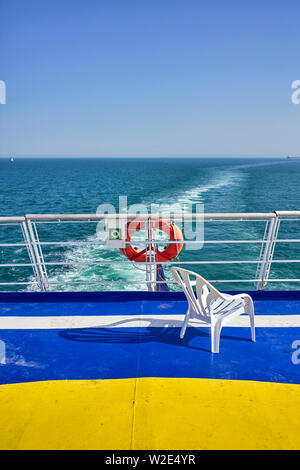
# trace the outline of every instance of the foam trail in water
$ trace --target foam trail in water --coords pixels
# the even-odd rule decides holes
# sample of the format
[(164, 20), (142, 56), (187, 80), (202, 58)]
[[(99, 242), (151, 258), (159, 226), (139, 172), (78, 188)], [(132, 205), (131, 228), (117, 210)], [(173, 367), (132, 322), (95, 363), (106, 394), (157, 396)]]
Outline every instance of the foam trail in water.
[[(70, 250), (66, 253), (63, 261), (70, 263), (67, 268), (63, 267), (63, 271), (49, 277), (50, 285), (50, 290), (86, 290), (90, 291), (105, 290), (130, 290), (145, 289), (145, 273), (139, 270), (134, 270), (133, 266), (129, 264), (119, 250), (115, 250), (107, 249), (105, 245), (82, 245)], [(100, 242), (96, 234), (84, 241), (94, 242)], [(133, 280), (138, 281), (144, 286), (132, 284), (125, 282)], [(83, 263), (101, 263), (105, 263), (101, 265), (87, 265)], [(105, 281), (116, 281), (116, 283), (106, 284)], [(119, 264), (111, 264), (115, 262)]]
[[(237, 171), (233, 171), (230, 169), (222, 169), (218, 171), (220, 174), (212, 178), (210, 182), (197, 184), (194, 183), (190, 189), (182, 190), (172, 194), (163, 191), (155, 197), (155, 203), (162, 205), (171, 205), (178, 202), (181, 206), (181, 209), (184, 210), (186, 205), (190, 206), (191, 204), (204, 202), (204, 196), (207, 192), (216, 190), (237, 184), (240, 184), (242, 178), (244, 178), (244, 175)], [(151, 196), (141, 201), (148, 206), (153, 202)]]
[(286, 163), (286, 161), (282, 159), (278, 159), (278, 161), (275, 161), (273, 160), (269, 162), (267, 161), (255, 163), (247, 163), (238, 165), (234, 165), (231, 167), (233, 170), (240, 169), (245, 169), (254, 167), (267, 166), (281, 164)]
[[(49, 281), (58, 284), (50, 284), (50, 290), (62, 290), (66, 291), (71, 290), (87, 290), (91, 291), (100, 290), (146, 290), (144, 265), (141, 265), (139, 270), (132, 264), (126, 263), (126, 260), (119, 250), (114, 250), (108, 249), (104, 246), (83, 245), (69, 250), (65, 253), (64, 262), (71, 263), (67, 268), (63, 267), (62, 272), (49, 276)], [(205, 193), (227, 187), (235, 184), (239, 184), (242, 177), (239, 171), (228, 169), (222, 170), (217, 169), (219, 174), (214, 176), (210, 182), (195, 185), (191, 188), (187, 190), (179, 191), (170, 195), (164, 191), (155, 197), (155, 202), (150, 196), (141, 202), (145, 204), (150, 208), (151, 203), (155, 203), (160, 205), (178, 203), (184, 211), (186, 205), (203, 202)], [(121, 284), (116, 283), (106, 284), (84, 284), (88, 281), (92, 282), (115, 281), (137, 281), (141, 284), (133, 284), (129, 283)], [(109, 264), (96, 266), (77, 265), (79, 262), (105, 262)], [(96, 234), (86, 240), (88, 241), (100, 241)], [(123, 264), (111, 264), (114, 262), (119, 262)]]

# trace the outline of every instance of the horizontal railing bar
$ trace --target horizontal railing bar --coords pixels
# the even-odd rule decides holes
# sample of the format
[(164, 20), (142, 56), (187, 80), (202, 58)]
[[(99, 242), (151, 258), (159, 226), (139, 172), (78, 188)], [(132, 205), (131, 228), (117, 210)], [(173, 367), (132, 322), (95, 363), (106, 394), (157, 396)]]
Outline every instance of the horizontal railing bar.
[[(205, 261), (146, 261), (142, 263), (136, 263), (134, 264), (149, 265), (161, 265), (159, 264), (168, 265), (187, 265), (192, 264), (196, 265), (209, 264), (253, 264), (264, 263), (264, 260), (226, 260), (218, 261), (209, 260)], [(130, 265), (135, 262), (130, 260), (126, 261), (110, 261), (88, 262), (73, 261), (65, 262), (45, 262), (44, 264), (48, 266), (61, 266), (68, 265), (66, 266), (75, 265), (91, 266), (112, 265)], [(29, 267), (33, 266), (29, 263), (9, 263), (5, 264), (0, 264), (0, 267)], [(300, 260), (273, 260), (272, 263), (300, 263)]]
[[(261, 243), (267, 243), (267, 240), (203, 240), (195, 241), (185, 240), (181, 241), (161, 240), (154, 240), (150, 241), (146, 240), (136, 240), (131, 242), (135, 245), (140, 244), (158, 243), (162, 244), (166, 243), (171, 244), (202, 244), (234, 244)], [(81, 241), (72, 241), (70, 242), (40, 242), (40, 245), (47, 246), (76, 246), (93, 245), (106, 246), (106, 242), (89, 241), (85, 242)], [(0, 247), (27, 247), (26, 243), (0, 243)], [(289, 242), (292, 243), (296, 243), (300, 242), (300, 239), (280, 239), (275, 241), (278, 243), (285, 243)]]
[(32, 267), (32, 264), (30, 263), (12, 263), (8, 264), (0, 264), (0, 267)]
[[(162, 261), (164, 262), (156, 261), (148, 261), (141, 263), (134, 263), (140, 265), (158, 265), (162, 264), (166, 265), (181, 264), (196, 264), (194, 265), (201, 264), (229, 264), (244, 263), (242, 264), (251, 263), (261, 263), (264, 261), (254, 261), (249, 261)], [(46, 265), (123, 265), (131, 265), (133, 261), (120, 261), (92, 262), (45, 262)], [(299, 261), (296, 262), (300, 262), (300, 259)]]
[[(159, 240), (132, 240), (131, 244), (137, 245), (137, 244), (141, 245), (146, 245), (151, 243), (162, 244), (182, 244), (180, 243), (187, 244), (209, 244), (236, 243), (266, 243), (266, 240), (201, 240), (197, 241), (191, 240), (193, 241), (187, 240), (178, 241), (166, 240)], [(75, 242), (40, 242), (40, 245), (47, 246), (47, 245), (66, 246), (95, 245), (106, 246), (106, 242), (98, 242), (94, 241), (88, 242), (79, 242), (73, 241)], [(128, 241), (126, 244), (129, 245)]]
[[(162, 262), (158, 261), (151, 261), (137, 264), (153, 265), (157, 265), (162, 264), (166, 265), (173, 264), (196, 264), (194, 265), (201, 264), (244, 264), (251, 263), (255, 264), (265, 262), (262, 260), (250, 260), (218, 261), (214, 261), (209, 260), (205, 261), (166, 261)], [(119, 261), (83, 262), (45, 262), (45, 265), (122, 265), (120, 264), (129, 265), (133, 262), (129, 260), (127, 261)], [(300, 260), (274, 260), (271, 262), (278, 263), (299, 263)], [(26, 265), (30, 267), (30, 264)]]
[[(124, 284), (135, 284), (140, 285), (147, 284), (147, 281), (115, 281), (64, 281), (64, 284)], [(210, 280), (207, 282), (214, 283), (243, 283), (256, 282), (258, 279), (238, 279), (236, 280)], [(26, 282), (12, 282), (6, 283), (0, 282), (0, 285), (28, 285), (37, 284), (37, 281), (30, 281)], [(268, 279), (268, 282), (300, 282), (300, 279)], [(166, 281), (154, 281), (158, 284), (163, 284), (168, 283), (177, 284), (176, 281), (168, 280)], [(61, 281), (47, 281), (53, 285), (61, 285)]]
[(276, 240), (276, 243), (281, 242), (283, 243), (290, 242), (292, 243), (297, 242), (295, 243), (299, 242), (300, 242), (300, 239), (280, 239)]
[(19, 222), (17, 223), (23, 222), (25, 221), (25, 217), (23, 216), (9, 217), (5, 217), (1, 216), (0, 219), (0, 223), (4, 223), (9, 222), (7, 223), (14, 222)]
[(0, 285), (26, 285), (37, 284), (37, 281), (29, 281), (25, 282), (0, 282)]
[[(150, 281), (64, 281), (64, 284), (138, 284), (138, 285), (142, 284), (146, 284)], [(207, 282), (214, 283), (229, 283), (254, 282), (258, 281), (255, 279), (239, 279), (235, 280), (210, 280)], [(300, 279), (270, 279), (267, 281), (276, 282), (300, 282)], [(166, 284), (164, 283), (173, 284), (177, 284), (177, 281), (168, 280), (166, 281), (155, 281), (155, 283), (160, 284)], [(61, 285), (61, 282), (57, 281), (49, 281), (49, 284), (56, 285)]]
[(275, 214), (279, 217), (300, 217), (300, 211), (274, 211)]
[(0, 243), (0, 247), (15, 247), (20, 246), (25, 247), (27, 246), (26, 243)]
[[(118, 214), (27, 214), (26, 216), (10, 217), (0, 217), (0, 223), (21, 222), (28, 220), (40, 221), (47, 220), (90, 220), (121, 219), (131, 219), (135, 218), (156, 220), (154, 219), (164, 218), (164, 214), (136, 214), (126, 213), (122, 214), (116, 213)], [(184, 218), (199, 219), (241, 219), (248, 220), (259, 219), (257, 220), (266, 219), (271, 219), (277, 217), (293, 217), (300, 218), (300, 211), (276, 211), (272, 213), (191, 213), (167, 214), (167, 217), (174, 219), (175, 218), (180, 219)]]
[[(257, 279), (252, 279), (248, 280), (210, 280), (209, 282), (221, 283), (225, 283), (244, 282), (257, 282)], [(300, 282), (300, 279), (269, 279), (269, 277), (267, 282)]]
[[(36, 224), (55, 224), (74, 223), (78, 224), (87, 223), (99, 223), (99, 220), (62, 220), (56, 219), (58, 220), (34, 220), (32, 221)], [(271, 219), (207, 219), (208, 222), (242, 222), (240, 221), (247, 222), (266, 222), (270, 220)], [(183, 220), (182, 216), (181, 218), (177, 218), (169, 217), (168, 220), (177, 221), (181, 221)], [(190, 220), (187, 218), (185, 218), (185, 220)], [(151, 219), (154, 220), (158, 220), (156, 219)], [(133, 220), (132, 218), (129, 220)], [(102, 220), (104, 219), (100, 219), (100, 221)], [(27, 219), (30, 220), (32, 219)], [(294, 219), (297, 220), (299, 219)]]
[(272, 260), (272, 263), (296, 263), (300, 262), (300, 260)]
[(274, 279), (276, 278), (272, 279), (268, 278), (267, 282), (300, 282), (300, 279)]
[[(140, 241), (136, 240), (131, 240), (130, 244), (148, 244), (152, 243), (161, 244), (182, 244), (180, 243), (187, 244), (227, 244), (234, 243), (239, 244), (246, 243), (244, 244), (251, 243), (267, 243), (267, 240), (191, 240), (193, 241), (185, 240), (160, 240), (157, 239), (153, 240), (144, 240)], [(281, 240), (276, 240), (276, 242), (300, 242), (300, 239), (283, 239)], [(126, 244), (129, 245), (128, 241)]]
[[(24, 218), (36, 221), (41, 220), (72, 220), (76, 219), (87, 220), (122, 219), (132, 219), (136, 218), (144, 220), (149, 219), (157, 219), (164, 218), (163, 214), (138, 214), (124, 213), (122, 214), (118, 213), (116, 214), (27, 214)], [(237, 219), (266, 219), (275, 218), (276, 216), (275, 212), (273, 213), (182, 213), (167, 214), (167, 217), (180, 219), (184, 218), (199, 219), (230, 219), (228, 218)]]

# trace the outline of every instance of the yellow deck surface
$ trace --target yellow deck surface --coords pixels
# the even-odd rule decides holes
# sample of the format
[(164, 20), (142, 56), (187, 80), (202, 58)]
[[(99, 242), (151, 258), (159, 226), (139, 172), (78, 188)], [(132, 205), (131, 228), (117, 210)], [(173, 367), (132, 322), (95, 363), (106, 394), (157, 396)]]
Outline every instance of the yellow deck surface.
[(7, 449), (171, 449), (300, 449), (299, 421), (300, 411), (300, 385), (277, 383), (204, 379), (170, 378), (136, 378), (132, 379), (50, 381), (0, 385), (0, 449)]

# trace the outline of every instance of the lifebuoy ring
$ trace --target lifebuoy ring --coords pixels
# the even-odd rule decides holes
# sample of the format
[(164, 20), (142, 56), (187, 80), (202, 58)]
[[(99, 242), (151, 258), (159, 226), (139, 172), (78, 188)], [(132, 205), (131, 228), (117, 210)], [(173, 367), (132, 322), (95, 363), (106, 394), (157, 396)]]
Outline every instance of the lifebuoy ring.
[[(152, 248), (155, 252), (155, 262), (166, 262), (175, 258), (180, 252), (183, 246), (183, 236), (181, 230), (173, 223), (163, 219), (152, 220), (152, 225), (153, 229), (157, 229), (166, 233), (169, 237), (169, 241), (177, 241), (180, 243), (170, 243), (162, 252), (156, 248)], [(130, 260), (136, 262), (146, 262), (146, 248), (140, 251), (135, 247), (130, 244), (131, 238), (138, 230), (145, 230), (146, 224), (144, 220), (139, 219), (135, 219), (132, 221), (127, 223), (126, 230), (126, 244), (130, 245), (124, 249), (120, 249), (123, 255), (127, 257)]]

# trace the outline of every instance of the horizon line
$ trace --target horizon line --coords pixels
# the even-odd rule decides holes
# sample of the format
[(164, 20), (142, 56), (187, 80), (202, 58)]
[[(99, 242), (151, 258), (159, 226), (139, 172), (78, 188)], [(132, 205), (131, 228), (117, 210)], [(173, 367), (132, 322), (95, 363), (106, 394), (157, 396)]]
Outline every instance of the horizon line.
[(271, 156), (260, 156), (254, 155), (242, 156), (230, 155), (198, 156), (163, 156), (102, 156), (42, 156), (17, 156), (13, 155), (7, 156), (1, 156), (0, 154), (0, 159), (54, 159), (157, 159), (161, 158), (168, 159), (182, 159), (186, 158), (193, 159), (226, 158), (259, 158), (263, 159), (270, 158), (286, 158), (291, 155)]

